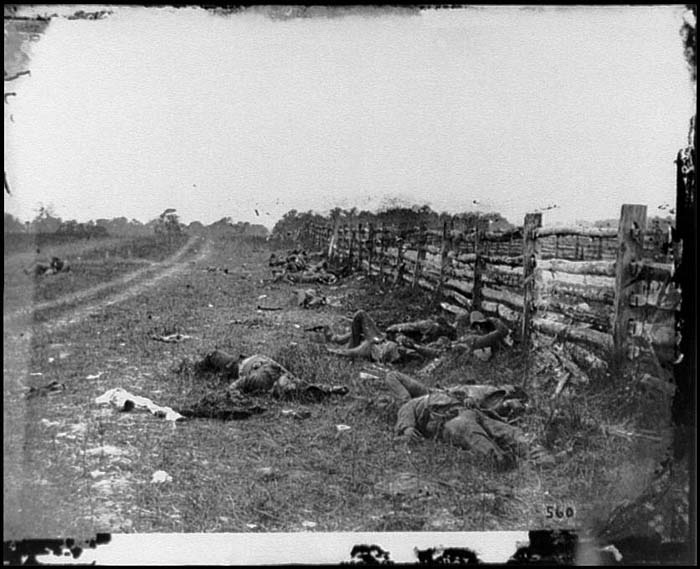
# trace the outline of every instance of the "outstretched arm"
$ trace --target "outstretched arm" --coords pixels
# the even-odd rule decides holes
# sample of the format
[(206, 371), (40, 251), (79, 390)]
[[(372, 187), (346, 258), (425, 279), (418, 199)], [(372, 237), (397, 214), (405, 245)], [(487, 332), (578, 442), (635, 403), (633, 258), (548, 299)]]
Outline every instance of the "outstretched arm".
[(394, 431), (396, 436), (403, 437), (409, 440), (416, 441), (423, 439), (423, 435), (420, 433), (417, 422), (417, 407), (419, 403), (419, 399), (412, 399), (404, 404), (398, 411), (397, 416), (397, 420)]
[(478, 349), (497, 346), (508, 335), (509, 330), (505, 324), (501, 320), (494, 318), (489, 318), (489, 322), (493, 325), (494, 329), (493, 331), (476, 338), (472, 347), (474, 349)]
[(477, 336), (470, 336), (459, 341), (454, 344), (454, 347), (466, 348), (470, 350), (474, 350), (497, 346), (502, 341), (508, 336), (509, 330), (505, 324), (499, 320), (494, 318), (489, 319), (495, 329), (489, 333)]

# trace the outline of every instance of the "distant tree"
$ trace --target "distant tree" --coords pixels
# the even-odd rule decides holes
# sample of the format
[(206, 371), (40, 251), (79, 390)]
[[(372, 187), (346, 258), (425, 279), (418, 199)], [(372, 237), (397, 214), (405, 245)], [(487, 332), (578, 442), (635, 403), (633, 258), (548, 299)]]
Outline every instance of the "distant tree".
[[(283, 215), (273, 228), (272, 233), (273, 238), (280, 239), (295, 239), (300, 236), (302, 236), (302, 232), (313, 222), (326, 223), (327, 219), (312, 210), (302, 213), (294, 208)], [(337, 208), (336, 214), (343, 218), (344, 211)]]
[(26, 229), (25, 228), (25, 224), (11, 214), (5, 211), (4, 216), (4, 233), (24, 233)]
[(56, 231), (57, 234), (68, 235), (79, 238), (104, 237), (109, 235), (108, 230), (103, 225), (97, 225), (91, 221), (84, 223), (80, 223), (75, 220), (69, 220), (61, 223), (61, 224)]
[(172, 208), (169, 208), (159, 215), (158, 221), (155, 227), (156, 234), (174, 235), (182, 232), (182, 228), (176, 210)]
[(187, 227), (188, 232), (192, 234), (200, 234), (204, 232), (205, 227), (201, 222), (197, 221), (192, 221)]
[(503, 231), (507, 231), (515, 228), (516, 227), (507, 220), (507, 219), (497, 212), (490, 212), (482, 215), (482, 219), (487, 219), (489, 222), (489, 230), (495, 232)]
[(52, 205), (45, 205), (40, 203), (38, 207), (35, 211), (37, 212), (35, 217), (30, 224), (31, 231), (35, 233), (55, 233), (61, 225), (62, 219), (54, 215), (54, 209)]
[(68, 220), (61, 223), (56, 232), (60, 234), (73, 235), (78, 235), (81, 229), (80, 224), (75, 220)]

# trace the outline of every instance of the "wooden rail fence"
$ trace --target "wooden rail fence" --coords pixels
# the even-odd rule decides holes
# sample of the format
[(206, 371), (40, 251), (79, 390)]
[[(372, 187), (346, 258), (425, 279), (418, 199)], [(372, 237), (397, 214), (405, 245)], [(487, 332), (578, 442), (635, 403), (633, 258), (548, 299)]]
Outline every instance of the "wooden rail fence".
[(481, 221), (467, 230), (454, 230), (454, 220), (444, 223), (442, 228), (418, 227), (400, 231), (394, 227), (334, 223), (308, 225), (303, 238), (309, 247), (328, 251), (329, 257), (396, 285), (403, 283), (432, 291), (448, 310), (456, 312), (478, 308), (486, 314), (499, 316), (527, 343), (532, 330), (602, 353), (613, 352), (632, 360), (651, 359), (666, 365), (677, 358), (675, 322), (680, 292), (672, 281), (674, 262), (663, 249), (665, 236), (646, 230), (646, 205), (622, 205), (618, 228), (542, 227), (542, 214), (526, 214), (523, 226), (504, 233), (491, 233)]

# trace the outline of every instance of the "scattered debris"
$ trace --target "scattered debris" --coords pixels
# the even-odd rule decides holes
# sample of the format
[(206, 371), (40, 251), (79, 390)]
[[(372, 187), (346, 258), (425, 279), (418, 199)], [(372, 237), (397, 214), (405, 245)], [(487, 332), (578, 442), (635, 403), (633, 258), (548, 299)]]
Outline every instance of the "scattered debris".
[(323, 343), (328, 341), (332, 335), (329, 325), (315, 325), (313, 326), (305, 327), (303, 331), (310, 333), (309, 336), (314, 342)]
[(389, 496), (403, 496), (420, 497), (424, 498), (432, 496), (439, 495), (441, 491), (437, 484), (420, 479), (416, 474), (409, 472), (404, 472), (398, 474), (391, 480), (385, 482), (381, 481), (376, 483), (374, 487), (378, 491)]
[(326, 297), (326, 304), (331, 307), (336, 308), (342, 308), (345, 297), (345, 296), (340, 295), (342, 296), (332, 296)]
[(277, 478), (278, 474), (277, 470), (272, 467), (261, 467), (256, 469), (263, 479), (270, 479)]
[(360, 372), (359, 374), (359, 378), (363, 380), (376, 380), (381, 379), (377, 376), (366, 372)]
[(172, 482), (172, 477), (166, 472), (162, 470), (157, 470), (159, 471), (154, 472), (150, 483), (163, 483)]
[(107, 456), (123, 456), (128, 454), (128, 451), (117, 447), (113, 445), (105, 445), (89, 449), (84, 452), (88, 456), (104, 455)]
[(29, 391), (26, 396), (27, 400), (28, 399), (40, 396), (45, 396), (53, 394), (60, 392), (65, 391), (65, 385), (55, 380), (44, 386), (36, 387), (30, 387)]
[(226, 274), (229, 274), (229, 269), (224, 267), (213, 266), (209, 266), (204, 269), (204, 270), (208, 272), (222, 272)]
[(633, 438), (640, 438), (652, 441), (659, 442), (663, 441), (663, 437), (641, 431), (634, 431), (626, 430), (624, 427), (611, 425), (601, 425), (600, 427), (604, 434), (627, 438), (629, 441)]
[[(533, 341), (535, 346), (531, 358), (534, 363), (533, 370), (533, 377), (547, 378), (554, 377), (557, 382), (552, 398), (555, 399), (560, 395), (567, 383), (575, 386), (589, 383), (589, 376), (581, 369), (576, 360), (585, 365), (587, 370), (597, 366), (596, 357), (584, 350), (578, 350), (572, 354), (560, 343), (553, 343), (549, 340), (545, 341), (538, 339)], [(545, 387), (539, 385), (536, 387)]]
[(280, 412), (284, 416), (291, 417), (295, 419), (301, 420), (309, 418), (311, 416), (311, 412), (307, 409), (301, 410), (285, 409)]
[(167, 343), (178, 343), (187, 339), (191, 339), (191, 336), (178, 333), (173, 334), (160, 336), (155, 335), (151, 335), (151, 339)]
[(185, 420), (184, 416), (178, 413), (169, 407), (163, 407), (156, 404), (150, 399), (132, 394), (122, 388), (112, 388), (94, 400), (99, 405), (112, 405), (123, 411), (128, 412), (134, 409), (146, 409), (156, 416), (172, 421)]

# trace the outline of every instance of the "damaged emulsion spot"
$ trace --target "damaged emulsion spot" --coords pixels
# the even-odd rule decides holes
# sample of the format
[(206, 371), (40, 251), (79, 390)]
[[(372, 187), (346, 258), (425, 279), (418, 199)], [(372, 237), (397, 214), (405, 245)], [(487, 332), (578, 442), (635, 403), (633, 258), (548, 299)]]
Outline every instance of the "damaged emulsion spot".
[(509, 559), (509, 563), (528, 564), (541, 564), (574, 565), (576, 560), (576, 554), (578, 542), (578, 535), (568, 530), (541, 530), (528, 532), (529, 544), (518, 548), (514, 555)]
[(3, 545), (3, 565), (36, 565), (40, 563), (36, 556), (52, 554), (63, 559), (67, 553), (74, 559), (79, 559), (85, 548), (96, 549), (98, 545), (108, 544), (111, 540), (111, 535), (107, 533), (97, 533), (95, 537), (80, 543), (73, 538), (59, 539), (30, 539), (5, 541)]
[(415, 551), (419, 564), (476, 564), (480, 564), (481, 562), (475, 552), (468, 548), (464, 547), (449, 547), (445, 548), (429, 548), (422, 550), (416, 548)]
[(375, 544), (371, 545), (359, 544), (352, 547), (351, 554), (352, 562), (358, 564), (390, 564), (394, 563), (390, 559), (390, 552)]

